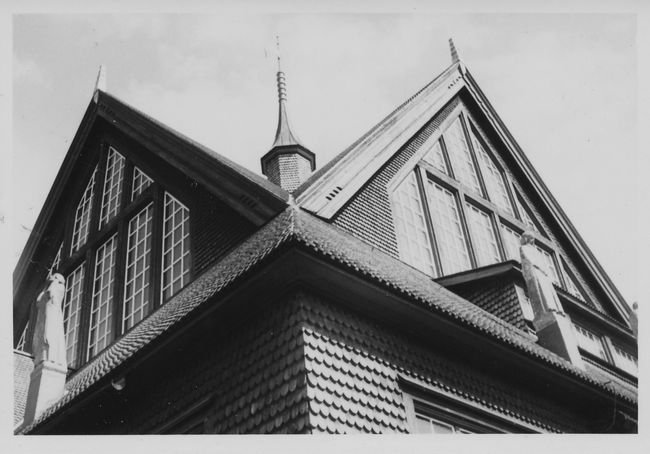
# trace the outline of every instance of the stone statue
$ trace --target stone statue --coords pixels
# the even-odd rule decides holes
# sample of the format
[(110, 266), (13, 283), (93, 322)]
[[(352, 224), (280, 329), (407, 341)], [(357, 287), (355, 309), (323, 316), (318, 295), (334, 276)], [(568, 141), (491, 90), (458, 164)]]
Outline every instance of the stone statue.
[(48, 276), (49, 285), (44, 291), (40, 293), (37, 299), (37, 308), (36, 325), (34, 329), (32, 348), (34, 356), (34, 364), (36, 365), (44, 361), (48, 361), (67, 368), (66, 348), (62, 307), (65, 291), (65, 278), (60, 274), (56, 273)]
[(553, 285), (552, 279), (544, 269), (543, 265), (544, 261), (536, 247), (533, 235), (529, 232), (524, 232), (521, 238), (521, 244), (520, 248), (522, 269), (523, 274), (529, 293), (529, 297), (535, 313), (536, 318), (542, 313), (550, 310), (562, 313), (564, 312)]

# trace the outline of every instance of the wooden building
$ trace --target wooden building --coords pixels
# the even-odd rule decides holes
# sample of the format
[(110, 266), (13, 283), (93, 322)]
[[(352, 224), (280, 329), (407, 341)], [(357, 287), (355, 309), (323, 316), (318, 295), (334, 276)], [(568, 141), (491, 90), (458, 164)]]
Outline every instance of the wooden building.
[[(278, 72), (279, 120), (274, 144), (261, 160), (266, 179), (226, 159), (97, 88), (52, 187), (14, 273), (15, 431), (22, 434), (509, 432), (637, 432), (637, 345), (630, 321), (630, 309), (542, 181), (452, 46), (452, 64), (334, 159), (317, 169), (315, 155), (297, 140), (288, 123), (284, 74)], [(64, 316), (69, 374), (64, 395), (33, 420), (22, 420), (31, 366), (30, 345), (34, 303), (51, 269), (66, 277)], [(519, 243), (524, 230), (530, 232), (561, 307), (539, 309), (521, 271)]]

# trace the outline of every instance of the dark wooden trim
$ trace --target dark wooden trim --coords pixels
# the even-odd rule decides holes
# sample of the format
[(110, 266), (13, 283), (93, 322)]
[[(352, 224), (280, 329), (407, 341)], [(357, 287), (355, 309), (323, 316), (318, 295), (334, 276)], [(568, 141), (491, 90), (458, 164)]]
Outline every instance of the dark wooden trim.
[(73, 368), (78, 368), (86, 362), (88, 357), (87, 348), (89, 336), (90, 319), (92, 306), (93, 295), (92, 295), (94, 283), (95, 257), (96, 250), (92, 246), (86, 249), (84, 280), (82, 287), (78, 343), (77, 348), (77, 359), (76, 364), (68, 365)]
[(129, 218), (123, 218), (119, 225), (117, 235), (117, 241), (115, 257), (114, 282), (112, 308), (113, 319), (112, 328), (113, 340), (122, 335), (122, 325), (125, 279), (125, 266), (127, 247), (127, 239)]
[(164, 192), (162, 187), (155, 181), (150, 186), (153, 192), (152, 238), (151, 261), (151, 313), (163, 304), (161, 292), (162, 285), (161, 281), (163, 236)]

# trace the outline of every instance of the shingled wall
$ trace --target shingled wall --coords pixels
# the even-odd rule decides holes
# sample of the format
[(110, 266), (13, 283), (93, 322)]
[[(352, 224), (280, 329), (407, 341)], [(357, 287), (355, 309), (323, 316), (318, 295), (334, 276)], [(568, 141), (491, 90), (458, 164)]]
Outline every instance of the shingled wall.
[(301, 303), (305, 313), (305, 327), (304, 342), (311, 427), (313, 433), (398, 432), (409, 432), (398, 373), (464, 399), (469, 399), (492, 413), (518, 419), (538, 427), (539, 431), (562, 432), (580, 432), (588, 429), (578, 426), (578, 421), (585, 421), (585, 416), (576, 414), (560, 404), (522, 387), (500, 381), (470, 364), (462, 358), (445, 356), (418, 342), (314, 295), (303, 295)]

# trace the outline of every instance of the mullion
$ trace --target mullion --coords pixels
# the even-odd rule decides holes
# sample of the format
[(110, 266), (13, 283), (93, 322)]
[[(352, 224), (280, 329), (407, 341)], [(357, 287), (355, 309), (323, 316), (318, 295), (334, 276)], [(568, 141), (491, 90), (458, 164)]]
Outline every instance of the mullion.
[(471, 138), (469, 134), (464, 113), (462, 111), (459, 116), (462, 131), (465, 138), (468, 148), (469, 154), (474, 166), (482, 195), (485, 199), (491, 201), (489, 196), (485, 182), (482, 175), (479, 163), (474, 150)]
[(427, 197), (422, 175), (422, 170), (418, 167), (416, 167), (416, 178), (420, 199), (423, 205), (425, 221), (430, 239), (436, 269), (436, 273), (439, 277), (443, 275), (442, 263), (438, 246), (436, 235), (434, 230), (429, 206), (429, 202)]
[(152, 239), (151, 258), (151, 269), (149, 270), (151, 278), (151, 312), (162, 305), (161, 287), (162, 273), (162, 253), (163, 245), (162, 230), (163, 232), (164, 190), (154, 179), (150, 187), (153, 193)]

